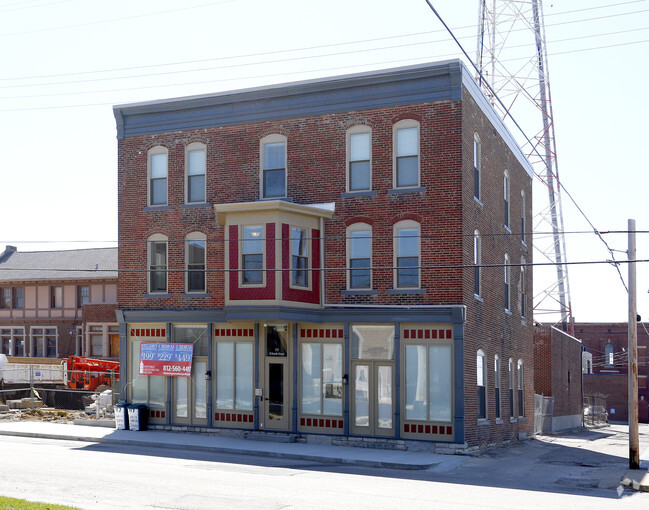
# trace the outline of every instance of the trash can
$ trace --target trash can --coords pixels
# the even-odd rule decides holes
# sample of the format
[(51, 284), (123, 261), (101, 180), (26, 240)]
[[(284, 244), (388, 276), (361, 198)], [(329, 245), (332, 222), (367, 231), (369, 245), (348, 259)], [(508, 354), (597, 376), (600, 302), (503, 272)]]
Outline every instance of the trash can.
[(128, 429), (137, 431), (146, 430), (147, 426), (148, 418), (148, 407), (144, 404), (132, 404), (128, 406)]
[(114, 406), (114, 415), (115, 417), (116, 429), (121, 430), (128, 430), (129, 426), (128, 420), (127, 405), (126, 403), (119, 403)]

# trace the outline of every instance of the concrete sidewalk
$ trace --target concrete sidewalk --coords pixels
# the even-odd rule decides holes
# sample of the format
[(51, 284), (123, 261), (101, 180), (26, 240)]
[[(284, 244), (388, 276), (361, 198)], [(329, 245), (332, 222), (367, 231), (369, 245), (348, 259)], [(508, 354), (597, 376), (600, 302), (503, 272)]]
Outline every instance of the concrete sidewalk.
[(345, 464), (365, 467), (410, 470), (424, 470), (438, 465), (446, 460), (453, 459), (453, 456), (421, 452), (414, 452), (300, 443), (283, 443), (236, 438), (184, 432), (171, 432), (151, 430), (135, 431), (104, 427), (40, 421), (0, 421), (0, 435), (80, 441), (86, 442), (218, 453), (271, 457), (334, 464)]

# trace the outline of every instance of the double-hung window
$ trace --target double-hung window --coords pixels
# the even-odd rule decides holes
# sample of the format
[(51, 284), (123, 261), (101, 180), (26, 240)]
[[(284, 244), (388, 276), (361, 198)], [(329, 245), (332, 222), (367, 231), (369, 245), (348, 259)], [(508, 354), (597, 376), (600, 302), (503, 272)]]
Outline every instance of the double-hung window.
[(261, 177), (262, 185), (262, 198), (280, 198), (286, 196), (286, 141), (285, 137), (278, 135), (272, 135), (263, 139), (261, 144), (262, 150), (261, 158), (262, 162), (262, 173)]
[(510, 221), (510, 191), (509, 174), (505, 169), (503, 181), (504, 205), (504, 226), (509, 229)]
[(18, 288), (13, 288), (13, 293), (12, 302), (13, 308), (18, 309), (22, 309), (24, 306), (24, 288), (20, 287), (16, 287)]
[(395, 188), (410, 187), (415, 187), (419, 186), (419, 123), (413, 120), (404, 120), (395, 125)]
[(349, 289), (371, 289), (371, 226), (364, 224), (351, 225), (348, 231), (348, 266), (349, 270), (348, 285)]
[(514, 418), (514, 406), (515, 408), (514, 399), (514, 371), (513, 362), (512, 358), (509, 358), (508, 367), (508, 378), (509, 400), (509, 404), (510, 418)]
[(201, 203), (206, 201), (206, 153), (205, 146), (201, 144), (192, 144), (187, 148), (186, 155), (186, 203)]
[(242, 226), (242, 284), (247, 285), (257, 285), (263, 283), (263, 265), (264, 251), (263, 226)]
[(348, 132), (348, 189), (350, 192), (363, 191), (371, 190), (371, 134), (369, 131), (357, 132), (356, 131), (368, 129), (359, 125)]
[(525, 312), (526, 302), (526, 294), (525, 271), (525, 261), (524, 257), (521, 261), (521, 264), (519, 280), (519, 291), (520, 311), (521, 317), (525, 317), (526, 311)]
[(419, 288), (419, 283), (420, 249), (419, 250), (420, 229), (419, 225), (410, 221), (406, 221), (395, 224), (395, 266), (396, 288)]
[(51, 308), (63, 308), (63, 286), (53, 286), (50, 288)]
[(156, 235), (149, 238), (149, 293), (167, 293), (167, 282), (168, 260), (167, 251), (168, 245), (166, 236)]
[(11, 290), (13, 290), (9, 287), (5, 287), (0, 289), (0, 308), (11, 308), (12, 303), (11, 294)]
[(481, 296), (481, 240), (479, 231), (475, 229), (474, 234), (474, 296)]
[(500, 359), (498, 355), (495, 355), (494, 360), (494, 377), (495, 399), (495, 418), (501, 418), (501, 407), (500, 384)]
[(185, 249), (186, 255), (186, 289), (188, 293), (198, 292), (199, 293), (205, 292), (206, 288), (205, 282), (206, 268), (206, 236), (200, 233), (194, 233), (187, 236)]
[(510, 275), (509, 258), (508, 254), (505, 254), (504, 261), (504, 306), (506, 310), (510, 310)]
[(80, 308), (84, 305), (90, 303), (90, 286), (77, 286), (77, 307)]
[(526, 199), (525, 194), (523, 190), (521, 190), (521, 240), (524, 245), (525, 243), (525, 235), (526, 223), (525, 219), (526, 209)]
[(480, 142), (477, 134), (474, 135), (473, 150), (473, 155), (474, 177), (474, 198), (479, 201), (480, 199), (480, 177), (481, 165)]
[(518, 416), (523, 418), (524, 414), (524, 390), (523, 367), (523, 361), (519, 359), (517, 366), (518, 372), (517, 377), (518, 375)]
[(308, 245), (307, 230), (303, 228), (291, 227), (291, 272), (292, 276), (291, 281), (293, 286), (307, 287), (308, 283), (309, 249)]
[(157, 147), (149, 151), (149, 206), (167, 205), (167, 200), (168, 164), (168, 154), (167, 149), (161, 147)]
[(487, 417), (486, 410), (486, 358), (485, 353), (482, 349), (478, 350), (476, 360), (477, 364), (476, 368), (477, 382), (477, 415), (478, 419), (483, 419)]

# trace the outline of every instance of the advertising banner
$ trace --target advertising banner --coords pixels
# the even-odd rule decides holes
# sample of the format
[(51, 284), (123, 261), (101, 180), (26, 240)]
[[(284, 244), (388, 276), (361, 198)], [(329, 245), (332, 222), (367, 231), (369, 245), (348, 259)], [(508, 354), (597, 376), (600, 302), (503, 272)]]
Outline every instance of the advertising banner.
[(146, 343), (142, 342), (140, 346), (140, 362), (139, 375), (164, 376), (171, 376), (190, 377), (192, 364), (193, 352), (193, 344), (173, 343)]

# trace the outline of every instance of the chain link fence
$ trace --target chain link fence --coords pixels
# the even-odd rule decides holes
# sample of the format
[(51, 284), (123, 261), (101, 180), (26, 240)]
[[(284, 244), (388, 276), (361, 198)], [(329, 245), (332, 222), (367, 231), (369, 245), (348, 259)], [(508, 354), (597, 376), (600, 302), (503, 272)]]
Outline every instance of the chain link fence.
[(52, 408), (59, 410), (83, 411), (96, 416), (113, 416), (113, 406), (119, 401), (119, 372), (114, 370), (100, 371), (65, 370), (62, 365), (6, 364), (0, 368), (0, 411), (27, 409)]
[(608, 423), (607, 400), (607, 395), (596, 393), (586, 394), (585, 393), (583, 402), (584, 412), (584, 424), (592, 426), (603, 425)]

